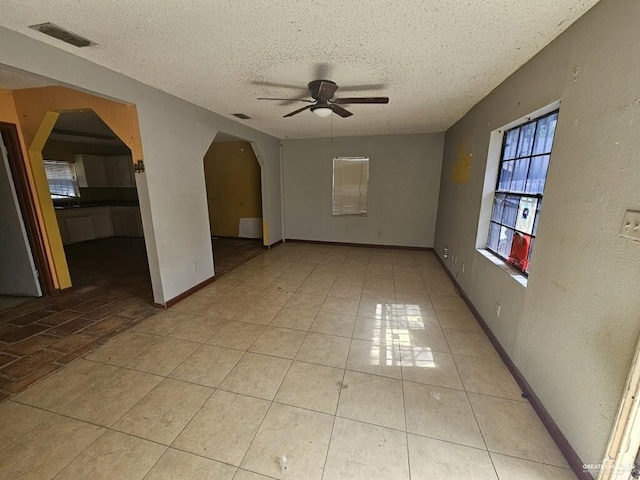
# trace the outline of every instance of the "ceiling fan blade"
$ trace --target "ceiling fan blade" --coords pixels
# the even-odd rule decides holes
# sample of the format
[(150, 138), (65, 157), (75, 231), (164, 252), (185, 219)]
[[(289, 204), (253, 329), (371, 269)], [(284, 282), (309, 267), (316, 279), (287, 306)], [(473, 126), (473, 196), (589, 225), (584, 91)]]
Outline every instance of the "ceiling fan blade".
[(337, 91), (338, 87), (334, 82), (329, 82), (321, 81), (318, 91), (318, 97), (324, 99), (328, 100), (332, 98), (336, 91)]
[(368, 85), (357, 85), (341, 86), (340, 88), (341, 92), (351, 92), (370, 91), (383, 90), (387, 88), (387, 85), (383, 84), (370, 84)]
[(308, 90), (304, 85), (294, 85), (263, 81), (256, 80), (252, 80), (249, 84), (255, 85), (269, 87), (283, 88), (301, 90)]
[(353, 115), (352, 113), (340, 106), (335, 104), (330, 104), (330, 108), (334, 111), (333, 112), (337, 114), (343, 118), (345, 118)]
[(308, 105), (304, 107), (303, 107), (288, 114), (282, 117), (284, 118), (293, 116), (306, 110), (311, 108), (312, 105)]
[(389, 104), (389, 97), (351, 97), (349, 98), (339, 98), (332, 100), (332, 103), (337, 104)]
[(282, 101), (289, 102), (298, 101), (310, 103), (315, 103), (314, 101), (306, 99), (292, 98), (274, 98), (258, 97), (257, 100), (265, 100)]

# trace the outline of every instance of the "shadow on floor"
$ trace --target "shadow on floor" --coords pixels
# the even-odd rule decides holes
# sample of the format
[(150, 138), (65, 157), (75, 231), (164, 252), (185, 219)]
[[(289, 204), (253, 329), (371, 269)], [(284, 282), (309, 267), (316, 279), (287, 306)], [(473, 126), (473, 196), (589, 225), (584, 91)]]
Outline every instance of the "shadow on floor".
[(232, 238), (212, 237), (212, 241), (216, 279), (221, 276), (265, 251), (262, 239), (248, 239)]

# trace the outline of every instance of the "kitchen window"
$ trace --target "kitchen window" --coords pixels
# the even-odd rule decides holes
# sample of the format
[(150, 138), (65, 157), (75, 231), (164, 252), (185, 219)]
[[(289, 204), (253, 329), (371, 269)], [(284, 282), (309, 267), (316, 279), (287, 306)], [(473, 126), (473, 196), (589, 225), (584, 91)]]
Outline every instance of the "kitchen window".
[(353, 215), (362, 216), (367, 216), (367, 197), (369, 173), (369, 157), (335, 157), (333, 160), (333, 183), (332, 212), (333, 216)]
[(539, 218), (543, 200), (543, 195), (558, 116), (558, 110), (549, 113), (519, 125), (504, 132), (498, 175), (492, 209), (487, 246), (489, 250), (523, 273), (528, 274), (530, 261), (533, 253)]
[(62, 161), (44, 160), (45, 171), (49, 186), (49, 189), (52, 199), (79, 198), (80, 195), (74, 163)]

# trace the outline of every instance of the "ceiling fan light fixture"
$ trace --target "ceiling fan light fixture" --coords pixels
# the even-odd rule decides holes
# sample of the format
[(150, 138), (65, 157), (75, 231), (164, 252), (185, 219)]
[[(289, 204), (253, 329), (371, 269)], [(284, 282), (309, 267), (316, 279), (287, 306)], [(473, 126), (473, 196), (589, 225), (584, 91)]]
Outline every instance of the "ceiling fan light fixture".
[(325, 105), (319, 105), (312, 107), (311, 110), (314, 114), (318, 116), (318, 117), (325, 118), (331, 115), (332, 111), (332, 110), (329, 106)]

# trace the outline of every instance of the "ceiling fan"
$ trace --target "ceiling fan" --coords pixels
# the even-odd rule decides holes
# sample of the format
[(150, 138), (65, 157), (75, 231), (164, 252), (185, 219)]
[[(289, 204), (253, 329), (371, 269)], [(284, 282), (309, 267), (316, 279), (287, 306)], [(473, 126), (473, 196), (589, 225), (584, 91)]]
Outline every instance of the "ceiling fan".
[(299, 101), (311, 104), (294, 111), (284, 116), (285, 118), (293, 116), (306, 110), (310, 110), (319, 117), (328, 117), (333, 112), (344, 118), (354, 115), (340, 105), (347, 104), (385, 104), (389, 103), (389, 97), (361, 97), (333, 98), (339, 87), (335, 82), (328, 80), (314, 80), (307, 85), (311, 95), (314, 100), (295, 98), (258, 98), (258, 100)]

